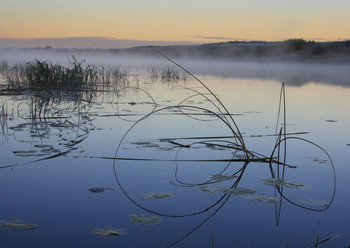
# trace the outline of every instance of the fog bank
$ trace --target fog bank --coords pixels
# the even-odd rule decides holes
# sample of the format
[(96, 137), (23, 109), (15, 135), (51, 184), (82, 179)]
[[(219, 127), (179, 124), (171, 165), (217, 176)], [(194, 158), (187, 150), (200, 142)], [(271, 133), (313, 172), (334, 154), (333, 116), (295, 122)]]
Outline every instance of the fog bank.
[[(309, 83), (320, 83), (348, 87), (350, 86), (350, 75), (349, 64), (329, 63), (286, 62), (266, 61), (246, 61), (202, 59), (176, 58), (175, 61), (188, 70), (193, 73), (200, 76), (215, 76), (225, 78), (236, 78), (266, 80), (274, 80), (278, 82), (284, 82), (289, 85), (299, 86)], [(153, 68), (159, 71), (168, 67), (174, 68), (181, 73), (181, 69), (159, 54), (155, 56), (129, 56), (124, 54), (112, 53), (106, 50), (95, 51), (68, 49), (61, 50), (51, 49), (0, 49), (0, 60), (6, 61), (11, 64), (21, 62), (28, 62), (37, 59), (43, 61), (50, 61), (53, 63), (59, 63), (63, 65), (68, 65), (73, 55), (79, 62), (84, 59), (86, 64), (123, 67), (129, 69), (131, 73), (142, 73)]]

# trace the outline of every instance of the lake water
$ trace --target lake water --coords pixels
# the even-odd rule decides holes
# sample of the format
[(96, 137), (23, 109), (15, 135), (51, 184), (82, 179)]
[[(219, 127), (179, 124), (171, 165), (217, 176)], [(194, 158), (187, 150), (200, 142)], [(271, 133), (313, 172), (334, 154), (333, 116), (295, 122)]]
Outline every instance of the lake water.
[[(195, 74), (205, 86), (192, 77), (182, 78), (183, 71), (163, 58), (156, 60), (141, 59), (136, 63), (125, 64), (131, 71), (125, 84), (90, 93), (89, 101), (67, 94), (58, 96), (55, 92), (25, 92), (0, 95), (0, 106), (8, 115), (1, 118), (0, 219), (2, 224), (34, 224), (36, 228), (29, 230), (0, 229), (0, 240), (3, 247), (309, 247), (329, 238), (321, 247), (347, 247), (350, 243), (350, 232), (348, 218), (350, 209), (349, 186), (350, 172), (348, 158), (350, 147), (350, 87), (347, 65), (228, 62), (205, 62), (181, 61), (181, 65)], [(172, 80), (151, 77), (147, 70), (153, 66), (157, 70), (170, 66), (179, 72), (181, 78)], [(282, 82), (285, 82), (285, 104), (279, 105)], [(103, 239), (95, 234), (114, 227)], [(4, 59), (16, 58), (7, 54)], [(101, 63), (102, 57), (93, 62)], [(282, 127), (282, 136), (278, 135)]]

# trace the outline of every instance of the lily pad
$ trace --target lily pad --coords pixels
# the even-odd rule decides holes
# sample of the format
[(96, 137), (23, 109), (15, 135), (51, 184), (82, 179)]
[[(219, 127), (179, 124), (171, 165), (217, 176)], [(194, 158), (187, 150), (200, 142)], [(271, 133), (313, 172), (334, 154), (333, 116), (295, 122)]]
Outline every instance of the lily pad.
[(160, 223), (161, 223), (162, 219), (158, 216), (154, 215), (152, 216), (140, 215), (130, 215), (129, 217), (130, 221), (136, 224), (143, 225), (156, 225)]
[(121, 228), (115, 228), (111, 226), (106, 226), (102, 228), (95, 228), (95, 229), (91, 231), (91, 233), (102, 238), (104, 238), (110, 236), (119, 236), (126, 235), (125, 229)]
[(110, 187), (106, 188), (100, 187), (102, 188), (98, 187), (95, 187), (97, 188), (89, 188), (89, 191), (93, 193), (100, 193), (105, 191), (106, 190), (116, 190), (113, 188), (108, 188)]
[(156, 148), (161, 147), (157, 144), (153, 143), (149, 141), (139, 141), (137, 142), (131, 142), (132, 145), (135, 145), (140, 146), (146, 148)]
[(160, 193), (150, 192), (148, 193), (142, 194), (143, 197), (147, 199), (157, 199), (170, 197), (174, 195), (174, 193), (165, 193), (167, 192)]
[(35, 150), (17, 150), (19, 151), (14, 151), (12, 152), (16, 155), (14, 156), (20, 156), (24, 157), (29, 156), (34, 156), (37, 151)]
[(217, 187), (217, 190), (222, 191), (229, 194), (236, 195), (244, 195), (255, 194), (256, 192), (255, 190), (247, 188), (229, 188)]
[(0, 227), (7, 229), (20, 230), (29, 230), (37, 228), (37, 225), (33, 224), (26, 223), (22, 223), (21, 220), (20, 220), (16, 218), (11, 218), (10, 221), (0, 221)]
[(280, 178), (281, 179), (268, 178), (264, 178), (266, 179), (261, 179), (262, 182), (267, 185), (278, 186), (284, 186), (288, 188), (295, 188), (293, 189), (305, 188), (306, 186), (306, 185), (298, 183), (288, 182), (284, 179)]
[(201, 186), (198, 188), (202, 191), (208, 192), (211, 193), (216, 193), (216, 189), (210, 188), (207, 186)]
[(245, 196), (244, 199), (251, 201), (265, 202), (270, 203), (279, 203), (279, 199), (275, 197), (258, 196)]
[(34, 145), (34, 147), (39, 148), (51, 148), (54, 146), (50, 145), (42, 144), (36, 144), (38, 145)]
[(324, 160), (318, 159), (315, 158), (313, 161), (320, 164), (328, 163), (329, 161), (328, 160)]
[(222, 181), (226, 180), (230, 180), (235, 178), (238, 176), (230, 175), (232, 176), (225, 174), (214, 174), (216, 175), (212, 175), (211, 178), (213, 180)]

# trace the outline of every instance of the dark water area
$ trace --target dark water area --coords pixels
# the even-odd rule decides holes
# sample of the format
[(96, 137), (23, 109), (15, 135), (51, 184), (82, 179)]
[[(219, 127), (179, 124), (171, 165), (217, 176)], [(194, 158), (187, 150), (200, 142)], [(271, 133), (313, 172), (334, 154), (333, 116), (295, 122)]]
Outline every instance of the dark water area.
[[(86, 62), (109, 65), (122, 65), (129, 69), (125, 81), (80, 95), (62, 90), (29, 89), (22, 91), (6, 91), (6, 78), (2, 79), (0, 102), (0, 157), (0, 240), (4, 247), (309, 247), (324, 241), (320, 247), (347, 247), (350, 243), (347, 217), (350, 209), (350, 200), (348, 196), (350, 170), (347, 156), (350, 150), (349, 116), (350, 96), (348, 71), (346, 65), (267, 64), (181, 61), (181, 65), (192, 72), (201, 82), (186, 74), (166, 59), (126, 59), (86, 56)], [(162, 77), (160, 73), (165, 67), (177, 72), (175, 77)], [(24, 60), (12, 54), (2, 57), (12, 63)], [(32, 55), (41, 59), (50, 58), (50, 54)], [(63, 63), (66, 55), (54, 59)]]

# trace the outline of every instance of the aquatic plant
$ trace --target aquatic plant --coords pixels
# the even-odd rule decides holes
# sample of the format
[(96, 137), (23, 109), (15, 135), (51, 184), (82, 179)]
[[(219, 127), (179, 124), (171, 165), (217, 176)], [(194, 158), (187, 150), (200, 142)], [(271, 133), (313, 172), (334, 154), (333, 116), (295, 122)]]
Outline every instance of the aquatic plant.
[(222, 191), (228, 194), (237, 195), (246, 195), (255, 194), (256, 192), (255, 190), (248, 188), (237, 188), (239, 187), (231, 188), (227, 188), (217, 187), (217, 191), (218, 190)]
[(149, 78), (149, 79), (153, 81), (158, 79), (160, 75), (159, 74), (155, 67), (153, 66), (152, 66), (147, 70), (147, 74)]
[(142, 215), (130, 215), (129, 217), (130, 221), (136, 224), (143, 225), (156, 225), (161, 223), (162, 219), (158, 216), (154, 215), (150, 216)]
[(16, 63), (13, 65), (9, 65), (8, 61), (3, 61), (0, 65), (0, 73), (4, 74), (10, 88), (25, 88), (32, 87), (36, 88), (41, 87), (48, 87), (57, 89), (86, 89), (95, 90), (99, 87), (113, 83), (126, 82), (129, 75), (129, 69), (118, 67), (110, 67), (106, 68), (101, 65), (86, 64), (84, 60), (78, 61), (73, 55), (69, 61), (69, 66), (64, 66), (58, 63), (54, 64), (50, 61), (43, 61), (37, 60), (25, 63)]
[(298, 183), (289, 182), (284, 179), (285, 178), (281, 178), (275, 179), (277, 178), (265, 178), (260, 180), (266, 185), (279, 186), (284, 186), (288, 188), (295, 188), (293, 189), (305, 188), (306, 186), (306, 185)]
[(106, 190), (115, 190), (114, 188), (106, 187), (108, 188), (101, 187), (98, 187), (94, 188), (89, 188), (89, 191), (93, 193), (101, 193), (105, 191)]
[(161, 72), (161, 79), (165, 81), (169, 81), (176, 80), (180, 79), (180, 76), (178, 71), (173, 67), (168, 67), (164, 69)]
[(110, 236), (119, 236), (126, 235), (126, 233), (125, 229), (121, 228), (115, 228), (112, 226), (106, 226), (102, 228), (96, 228), (91, 231), (91, 233), (102, 238), (104, 238)]
[(80, 61), (80, 62), (75, 59), (75, 57), (71, 57), (74, 59), (70, 63), (70, 67), (65, 67), (59, 64), (52, 64), (52, 62), (43, 61), (35, 60), (34, 62), (30, 62), (26, 64), (25, 73), (27, 83), (32, 86), (36, 86), (69, 87), (73, 86), (76, 87), (81, 86), (85, 84), (91, 83), (96, 81), (97, 75), (95, 66), (89, 65), (83, 67), (84, 60)]
[(1, 60), (0, 63), (0, 74), (5, 74), (9, 68), (10, 67), (8, 61), (6, 60)]
[(143, 197), (147, 199), (157, 199), (170, 197), (174, 195), (174, 193), (169, 193), (165, 192), (161, 193), (150, 192), (148, 193), (142, 194)]
[(10, 221), (0, 221), (0, 227), (7, 229), (20, 230), (29, 230), (37, 228), (37, 225), (35, 224), (24, 223), (20, 220), (16, 218), (10, 218)]
[(234, 175), (230, 176), (232, 175), (222, 174), (216, 174), (212, 176), (211, 177), (212, 180), (222, 181), (227, 180), (231, 180), (237, 177), (237, 176)]

